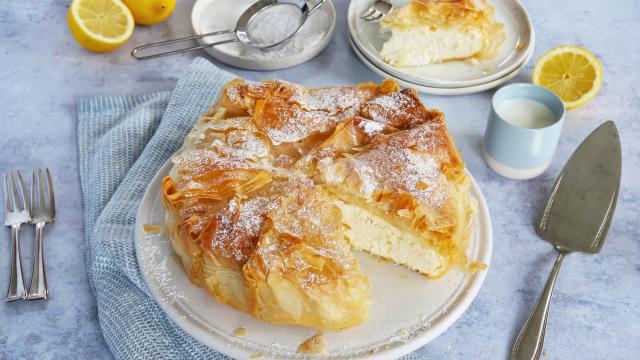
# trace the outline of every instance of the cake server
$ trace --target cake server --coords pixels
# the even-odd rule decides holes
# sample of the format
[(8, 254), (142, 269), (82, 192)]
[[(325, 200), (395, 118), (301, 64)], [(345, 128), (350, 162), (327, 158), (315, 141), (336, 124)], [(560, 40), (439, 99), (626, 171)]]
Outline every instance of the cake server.
[(537, 226), (537, 231), (540, 236), (552, 243), (558, 252), (558, 256), (554, 264), (541, 296), (515, 341), (511, 355), (511, 360), (524, 360), (539, 359), (542, 351), (549, 307), (555, 282), (564, 257), (569, 253), (576, 252), (595, 254), (600, 251), (607, 235), (618, 197), (621, 173), (621, 147), (617, 128), (613, 121), (608, 121), (593, 132), (582, 142), (566, 164), (555, 183)]

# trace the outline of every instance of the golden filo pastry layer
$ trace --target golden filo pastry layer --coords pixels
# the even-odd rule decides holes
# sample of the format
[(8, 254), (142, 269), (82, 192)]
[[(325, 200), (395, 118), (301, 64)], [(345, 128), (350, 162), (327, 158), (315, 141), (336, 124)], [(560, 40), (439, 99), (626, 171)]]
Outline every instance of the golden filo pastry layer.
[(447, 130), (442, 113), (425, 108), (412, 89), (400, 90), (394, 81), (386, 80), (379, 84), (367, 83), (356, 86), (309, 89), (293, 84), (275, 81), (250, 84), (235, 80), (226, 85), (220, 98), (187, 135), (183, 148), (173, 157), (173, 169), (163, 181), (165, 217), (171, 242), (192, 282), (205, 289), (217, 300), (269, 322), (338, 330), (361, 324), (368, 316), (370, 282), (360, 269), (352, 248), (363, 250), (406, 266), (430, 277), (439, 277), (455, 265), (471, 271), (474, 264), (465, 256), (473, 205), (467, 194), (468, 182), (461, 159)]

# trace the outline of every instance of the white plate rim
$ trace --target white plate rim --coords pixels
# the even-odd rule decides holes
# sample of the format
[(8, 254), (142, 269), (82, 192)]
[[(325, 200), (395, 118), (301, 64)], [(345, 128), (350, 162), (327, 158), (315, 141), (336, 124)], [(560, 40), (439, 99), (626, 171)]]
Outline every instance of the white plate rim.
[(533, 47), (529, 52), (523, 63), (513, 71), (501, 78), (489, 82), (471, 86), (442, 88), (443, 87), (432, 87), (413, 83), (397, 77), (384, 71), (369, 61), (365, 54), (361, 52), (349, 35), (349, 42), (353, 51), (363, 64), (378, 75), (384, 78), (395, 78), (402, 87), (413, 88), (420, 92), (427, 94), (443, 96), (452, 96), (467, 95), (482, 92), (496, 87), (510, 80), (514, 77), (524, 68), (531, 58), (533, 54)]
[[(316, 47), (311, 48), (304, 52), (284, 58), (265, 59), (255, 60), (237, 56), (234, 56), (218, 50), (214, 47), (208, 47), (203, 50), (213, 58), (226, 64), (235, 67), (249, 70), (266, 71), (283, 69), (299, 65), (317, 56), (330, 42), (335, 31), (336, 21), (336, 10), (331, 0), (326, 0), (322, 7), (327, 7), (330, 18), (330, 28), (321, 40)], [(191, 24), (191, 28), (194, 35), (202, 35), (200, 17), (203, 10), (210, 2), (219, 0), (196, 0), (193, 5), (190, 16)], [(203, 40), (197, 39), (198, 44), (202, 45), (207, 44)]]
[(513, 0), (513, 4), (518, 7), (526, 22), (526, 28), (530, 35), (528, 42), (527, 48), (519, 54), (517, 59), (509, 66), (480, 78), (469, 80), (447, 80), (415, 77), (385, 63), (381, 58), (374, 53), (362, 42), (355, 27), (357, 21), (364, 21), (359, 18), (356, 7), (357, 0), (351, 0), (348, 10), (348, 28), (350, 36), (363, 54), (367, 56), (378, 67), (396, 78), (404, 78), (404, 81), (423, 86), (447, 88), (448, 87), (456, 88), (467, 87), (489, 82), (503, 77), (513, 72), (522, 62), (529, 52), (532, 52), (535, 45), (535, 34), (533, 25), (530, 17), (524, 5), (518, 0)]
[[(373, 66), (385, 74), (398, 80), (417, 86), (434, 89), (471, 89), (487, 84), (494, 83), (505, 78), (509, 77), (507, 80), (514, 76), (528, 63), (532, 56), (535, 49), (535, 46), (530, 46), (525, 53), (525, 56), (522, 62), (511, 72), (504, 75), (503, 77), (472, 85), (448, 86), (440, 86), (425, 84), (421, 82), (415, 82), (408, 78), (391, 73), (376, 65), (368, 55), (360, 48), (351, 35), (348, 35), (350, 44), (352, 48), (357, 48), (356, 55), (363, 55), (357, 57), (362, 61), (367, 63)], [(532, 42), (535, 42), (535, 35), (532, 33)]]
[[(387, 350), (381, 350), (369, 356), (356, 358), (375, 360), (383, 360), (391, 358), (398, 358), (412, 352), (425, 345), (448, 329), (468, 308), (476, 297), (489, 271), (493, 245), (493, 235), (491, 219), (486, 201), (476, 181), (466, 169), (470, 179), (470, 193), (477, 199), (477, 221), (485, 225), (477, 227), (484, 229), (478, 238), (485, 244), (480, 244), (476, 261), (487, 264), (487, 270), (479, 271), (472, 275), (460, 297), (449, 307), (449, 311), (442, 317), (442, 321), (438, 322), (421, 335), (416, 337), (411, 341)], [(152, 204), (150, 196), (157, 195), (162, 183), (162, 178), (168, 174), (173, 162), (169, 158), (154, 176), (144, 193), (136, 215), (134, 242), (138, 267), (150, 294), (166, 315), (184, 331), (214, 350), (233, 358), (244, 359), (249, 359), (251, 354), (224, 342), (208, 333), (196, 324), (192, 323), (171, 304), (164, 302), (160, 290), (148, 276), (145, 262), (141, 253), (141, 241), (144, 235), (144, 218)], [(187, 311), (181, 307), (181, 311)]]

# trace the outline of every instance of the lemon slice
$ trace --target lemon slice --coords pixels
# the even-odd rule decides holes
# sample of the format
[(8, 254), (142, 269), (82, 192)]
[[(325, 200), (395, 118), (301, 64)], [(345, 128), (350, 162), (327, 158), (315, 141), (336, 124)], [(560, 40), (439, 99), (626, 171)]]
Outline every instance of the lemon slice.
[(121, 45), (128, 40), (134, 29), (134, 20), (130, 11), (122, 1), (118, 0), (73, 0), (68, 13), (68, 23), (72, 34), (78, 43), (87, 49), (98, 52), (105, 52), (113, 50)]
[(560, 97), (568, 110), (584, 104), (592, 99), (601, 88), (602, 80), (602, 66), (596, 57), (589, 51), (583, 48), (575, 46), (562, 46), (549, 51), (538, 59), (534, 67), (532, 79), (534, 84), (547, 88)]

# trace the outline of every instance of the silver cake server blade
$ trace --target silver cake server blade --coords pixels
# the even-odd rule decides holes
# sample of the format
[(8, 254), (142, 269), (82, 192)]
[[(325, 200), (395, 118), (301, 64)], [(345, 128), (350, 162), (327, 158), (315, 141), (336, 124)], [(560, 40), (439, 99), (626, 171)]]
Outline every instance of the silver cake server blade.
[(606, 238), (616, 205), (619, 190), (621, 174), (621, 148), (618, 131), (613, 121), (608, 121), (591, 133), (580, 145), (566, 164), (555, 183), (537, 226), (537, 231), (540, 236), (552, 243), (559, 253), (541, 296), (515, 341), (511, 355), (511, 360), (524, 360), (539, 359), (542, 351), (549, 307), (553, 289), (559, 270), (565, 255), (572, 252), (580, 252), (595, 254), (599, 252)]

